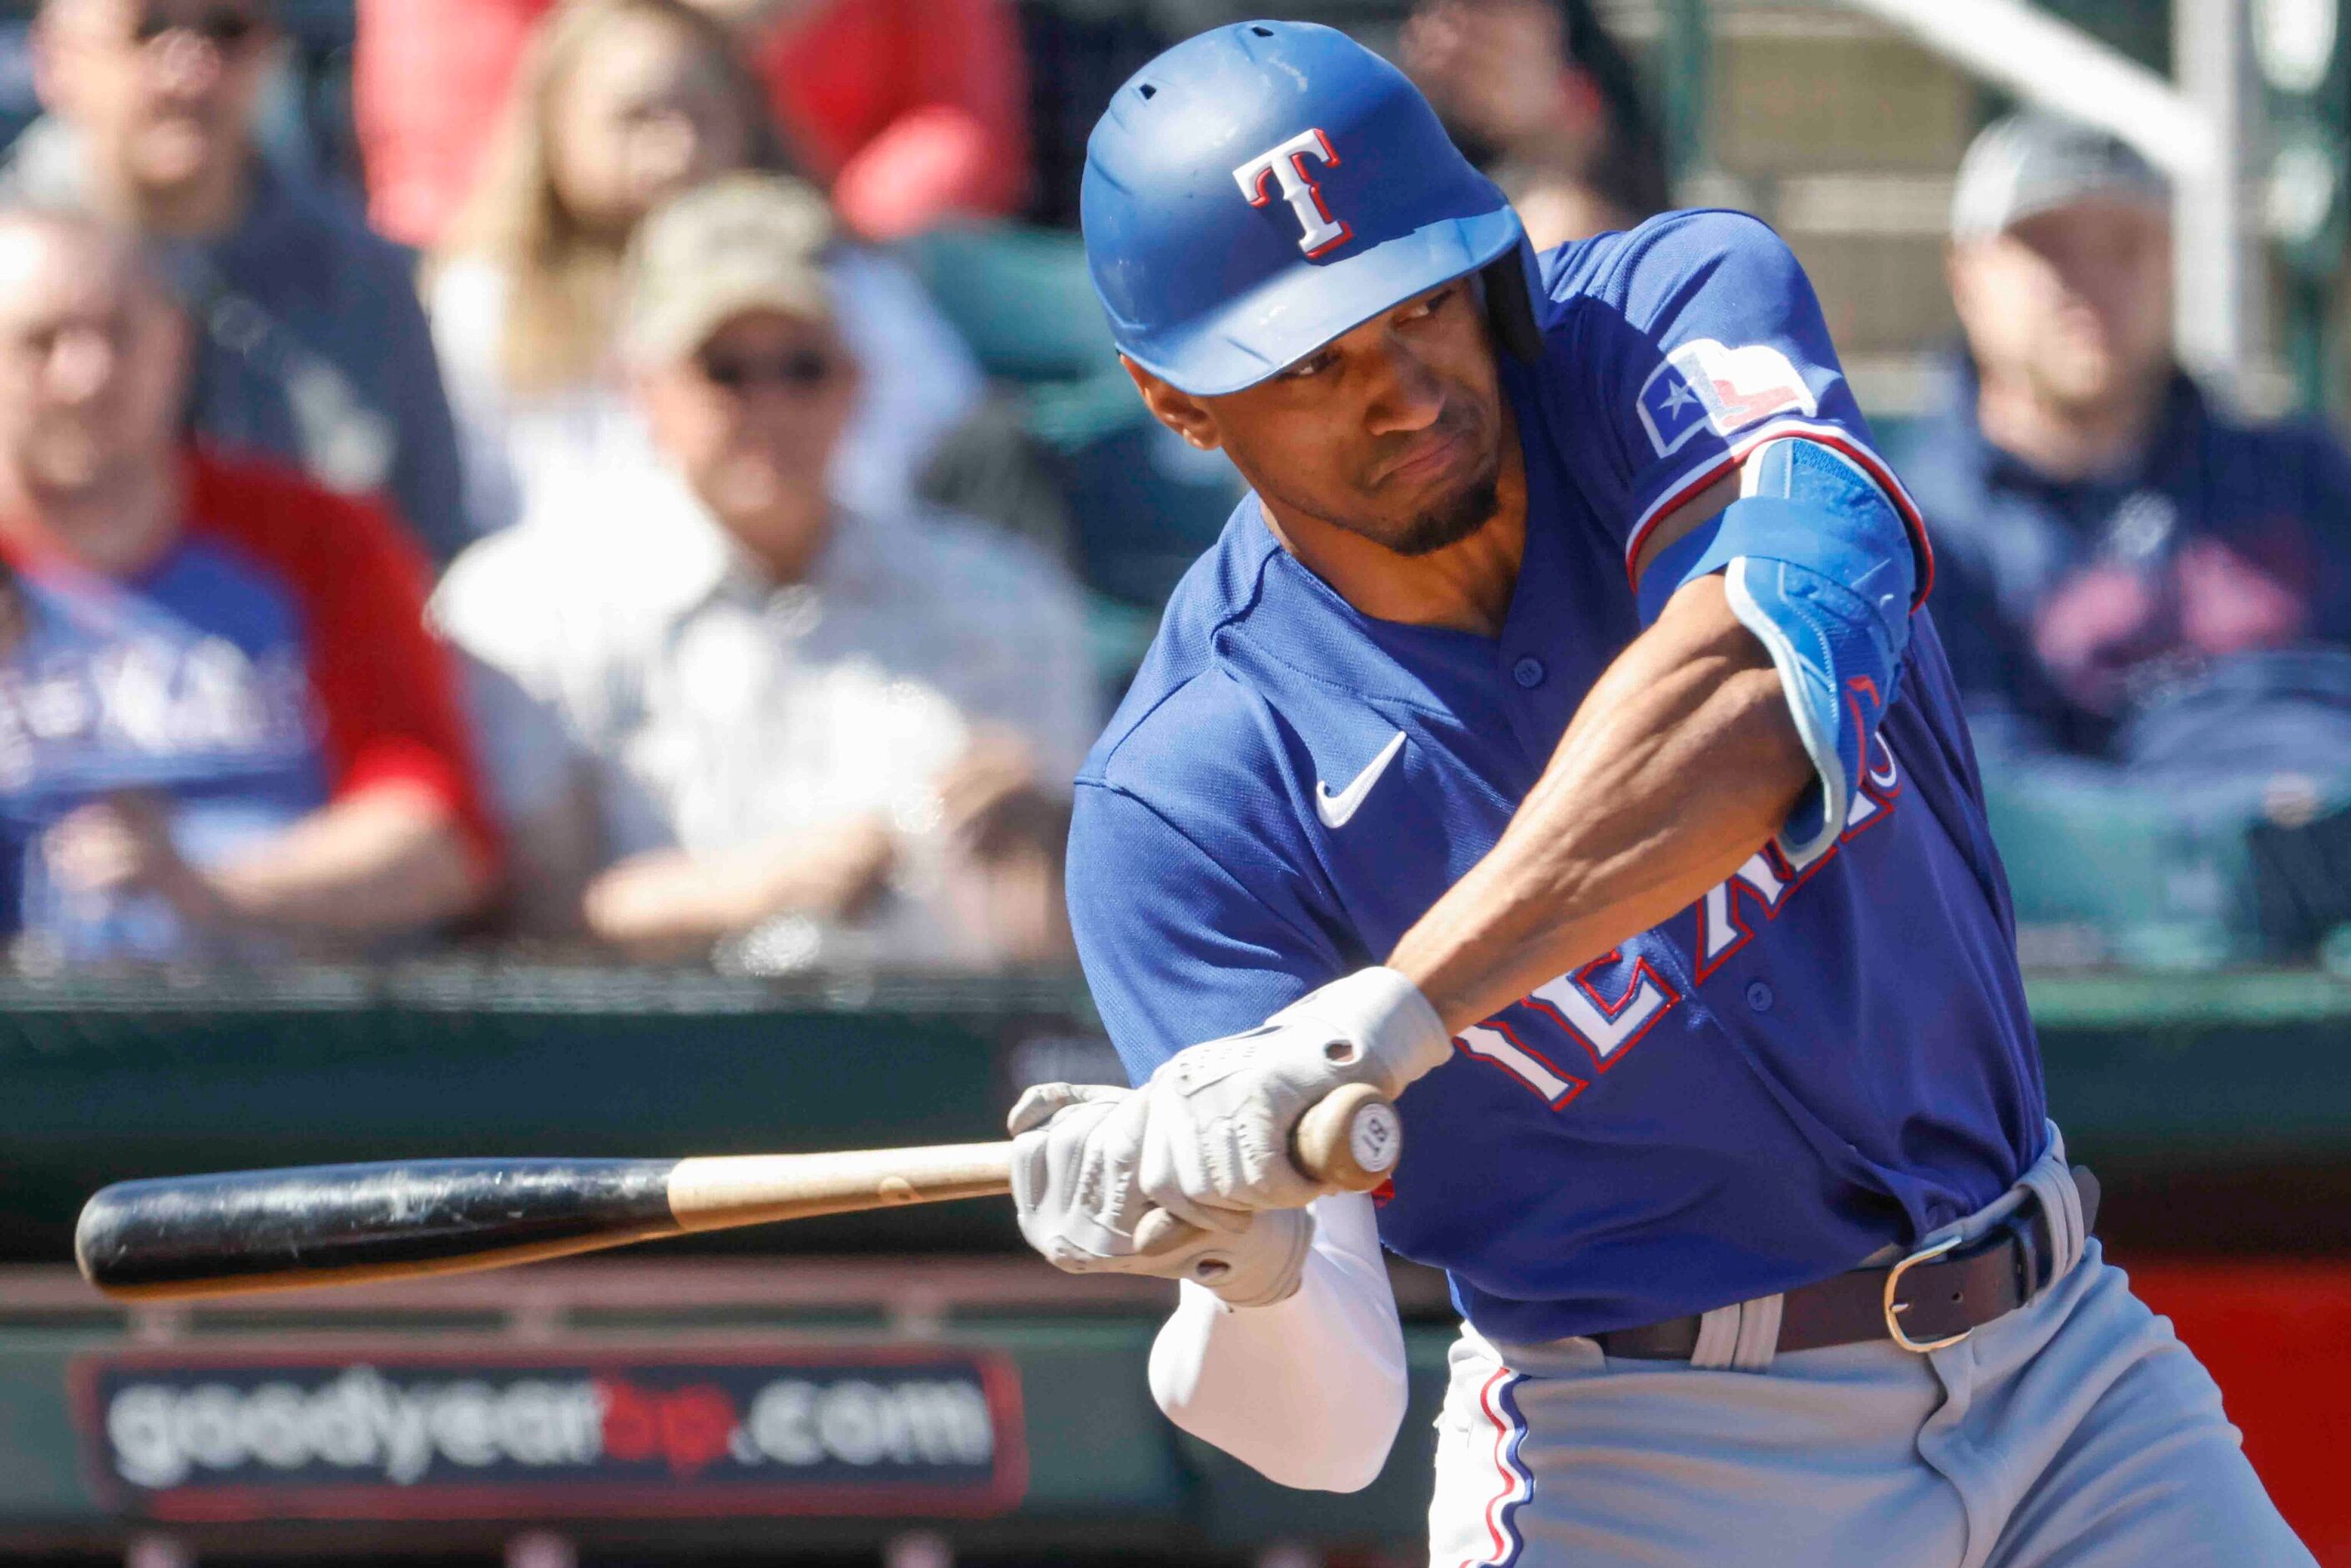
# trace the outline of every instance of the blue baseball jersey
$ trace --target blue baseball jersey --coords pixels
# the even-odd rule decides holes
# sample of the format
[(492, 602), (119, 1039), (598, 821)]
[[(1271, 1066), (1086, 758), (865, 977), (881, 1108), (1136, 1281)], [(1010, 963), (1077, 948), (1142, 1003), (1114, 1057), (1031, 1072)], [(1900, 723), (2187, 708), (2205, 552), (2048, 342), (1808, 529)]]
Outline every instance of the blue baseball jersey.
[[(1773, 435), (1805, 435), (1844, 450), (1876, 476), (1917, 529), (1916, 511), (1873, 449), (1802, 269), (1765, 225), (1732, 213), (1678, 213), (1542, 256), (1540, 362), (1501, 364), (1528, 468), (1527, 543), (1509, 615), (1498, 638), (1366, 618), (1279, 547), (1251, 497), (1174, 593), (1152, 653), (1079, 779), (1068, 878), (1076, 940), (1105, 1025), (1135, 1082), (1186, 1044), (1249, 1028), (1312, 988), (1384, 957), (1405, 931), (1496, 842), (1598, 674), (1639, 632), (1629, 563), (1647, 528)], [(2039, 1062), (2014, 957), (2011, 916), (1949, 666), (1925, 612), (1915, 617), (1906, 671), (1837, 849), (1797, 874), (1768, 847), (1684, 912), (1460, 1032), (1453, 1058), (1402, 1096), (1405, 1151), (1378, 1208), (1382, 1238), (1398, 1253), (1449, 1270), (1459, 1308), (1487, 1335), (1523, 1343), (1639, 1324), (1792, 1288), (1849, 1267), (1990, 1202), (2030, 1166), (2046, 1139)]]

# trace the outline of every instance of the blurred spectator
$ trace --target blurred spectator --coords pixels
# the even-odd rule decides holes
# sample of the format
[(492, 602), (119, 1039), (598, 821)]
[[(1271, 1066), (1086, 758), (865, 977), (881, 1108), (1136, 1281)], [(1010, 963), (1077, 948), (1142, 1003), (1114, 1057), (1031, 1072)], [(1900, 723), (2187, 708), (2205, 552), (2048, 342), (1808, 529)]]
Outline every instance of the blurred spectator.
[(87, 214), (0, 213), (0, 554), (10, 567), (0, 701), (0, 911), (34, 952), (59, 958), (247, 956), (343, 946), (427, 928), (468, 911), (487, 886), (493, 862), (447, 658), (424, 630), (423, 562), (382, 512), (273, 469), (237, 465), (183, 451), (180, 416), (191, 333), (141, 255)]
[[(2351, 464), (2333, 438), (2313, 423), (2250, 423), (2211, 405), (2172, 358), (2169, 200), (2161, 176), (2119, 141), (2064, 121), (2026, 114), (1987, 129), (1965, 157), (1955, 194), (1949, 277), (1969, 348), (1940, 414), (1916, 431), (1899, 466), (1930, 518), (1938, 559), (1934, 611), (1966, 695), (1987, 774), (2047, 792), (2159, 791), (2174, 819), (2242, 829), (2293, 797), (2293, 816), (2307, 821), (2351, 790)], [(2351, 912), (2341, 881), (2303, 913), (2319, 929)]]
[[(482, 183), (454, 230), (429, 287), (434, 330), (465, 444), (469, 511), (478, 532), (495, 531), (567, 488), (592, 499), (610, 474), (636, 472), (650, 461), (641, 419), (622, 386), (611, 351), (611, 306), (622, 254), (633, 225), (662, 197), (722, 172), (782, 169), (785, 160), (757, 84), (738, 58), (728, 29), (684, 0), (570, 0), (535, 38)], [(905, 269), (872, 251), (841, 246), (830, 260), (842, 330), (868, 372), (836, 463), (835, 486), (846, 497), (884, 511), (902, 509), (925, 455), (979, 402), (982, 381), (969, 353)]]
[(1630, 226), (1670, 205), (1660, 134), (1645, 103), (1638, 71), (1601, 23), (1589, 0), (1422, 0), (1400, 37), (1402, 64), (1442, 115), (1458, 143), (1507, 191), (1538, 249)]
[(47, 112), (14, 148), (0, 189), (17, 201), (85, 207), (135, 229), (152, 243), (200, 329), (192, 401), (194, 426), (217, 446), (281, 456), (339, 494), (390, 493), (408, 526), (444, 559), (465, 540), (455, 440), (407, 258), (329, 196), (255, 150), (252, 129), (277, 31), (261, 0), (45, 0), (32, 33), (37, 89)]
[(1225, 21), (1250, 19), (1259, 14), (1256, 8), (1210, 16), (1189, 6), (1177, 14), (1158, 4), (1120, 0), (1019, 0), (1014, 5), (1029, 84), (1030, 191), (1019, 214), (1027, 223), (1076, 232), (1080, 226), (1079, 199), (1087, 141), (1104, 107), (1127, 78), (1179, 38)]
[[(845, 220), (870, 239), (890, 239), (918, 231), (950, 214), (1001, 214), (1015, 210), (1027, 191), (1026, 68), (1008, 0), (698, 0), (704, 8), (738, 29), (799, 166), (828, 183)], [(375, 222), (389, 234), (431, 247), (466, 198), (496, 116), (533, 26), (557, 0), (359, 0), (354, 105)]]
[(839, 327), (840, 299), (821, 263), (831, 222), (816, 192), (796, 182), (744, 173), (685, 193), (642, 225), (624, 279), (620, 346), (662, 460), (634, 476), (612, 476), (597, 506), (536, 516), (461, 558), (435, 599), (443, 626), (480, 664), (483, 731), (536, 925), (576, 928), (648, 956), (700, 954), (731, 936), (754, 968), (832, 964), (987, 965), (1065, 950), (1058, 866), (1069, 785), (1098, 720), (1075, 591), (1040, 556), (949, 517), (853, 512), (828, 497), (821, 476), (852, 406), (858, 363)]

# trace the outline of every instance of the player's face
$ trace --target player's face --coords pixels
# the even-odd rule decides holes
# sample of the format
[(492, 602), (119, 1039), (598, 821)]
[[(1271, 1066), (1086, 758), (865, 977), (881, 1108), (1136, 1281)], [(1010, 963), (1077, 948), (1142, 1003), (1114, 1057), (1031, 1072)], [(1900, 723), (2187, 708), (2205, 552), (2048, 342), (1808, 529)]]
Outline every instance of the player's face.
[(1407, 556), (1426, 555), (1474, 535), (1494, 516), (1502, 462), (1504, 423), (1498, 377), (1482, 308), (1468, 278), (1430, 290), (1341, 337), (1263, 383), (1228, 395), (1195, 399), (1130, 365), (1155, 413), (1196, 446), (1224, 449), (1246, 479), (1280, 514), (1320, 519)]
[(2150, 380), (2165, 374), (2170, 353), (2171, 263), (2169, 223), (2159, 210), (2128, 203), (2093, 199), (2035, 215), (1999, 235), (1957, 247), (1952, 257), (1953, 295), (1972, 350), (1984, 373), (2026, 385), (2056, 406), (2093, 409), (2143, 395)]
[(86, 494), (133, 471), (166, 461), (173, 445), (184, 375), (185, 332), (179, 314), (123, 249), (77, 231), (32, 223), (0, 225), (0, 459), (14, 490), (31, 496), (68, 497)]

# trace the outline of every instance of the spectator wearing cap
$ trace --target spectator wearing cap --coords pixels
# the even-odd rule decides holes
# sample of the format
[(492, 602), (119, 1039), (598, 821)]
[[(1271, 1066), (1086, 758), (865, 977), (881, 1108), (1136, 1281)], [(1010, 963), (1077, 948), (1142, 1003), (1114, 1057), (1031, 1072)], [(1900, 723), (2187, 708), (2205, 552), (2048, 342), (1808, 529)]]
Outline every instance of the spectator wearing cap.
[(575, 929), (653, 957), (725, 952), (757, 968), (869, 963), (987, 966), (1064, 951), (1058, 863), (1069, 787), (1099, 719), (1076, 592), (1027, 546), (945, 516), (852, 511), (829, 493), (823, 475), (852, 408), (859, 370), (838, 326), (839, 300), (822, 263), (831, 228), (821, 197), (799, 182), (744, 173), (678, 195), (639, 228), (622, 275), (620, 349), (660, 459), (588, 506), (536, 515), (460, 559), (435, 600), (442, 625), (477, 664), (482, 734), (538, 928)]
[(1601, 21), (1590, 0), (1419, 0), (1399, 37), (1401, 61), (1473, 160), (1490, 173), (1510, 197), (1538, 250), (1633, 225), (1670, 205), (1661, 136), (1646, 101), (1637, 68)]
[(135, 230), (152, 244), (200, 330), (191, 402), (193, 426), (216, 446), (277, 456), (342, 495), (387, 494), (415, 535), (439, 559), (452, 555), (465, 538), (455, 434), (406, 255), (370, 232), (337, 201), (255, 150), (259, 92), (277, 35), (263, 0), (44, 0), (32, 32), (36, 87), (47, 114), (20, 138), (0, 179), (0, 194), (47, 206), (78, 205)]
[[(739, 57), (732, 30), (687, 0), (572, 0), (551, 14), (533, 41), (480, 183), (435, 260), (427, 287), (434, 332), (465, 452), (468, 516), (476, 533), (495, 532), (563, 489), (596, 494), (610, 474), (639, 470), (651, 459), (641, 418), (614, 359), (612, 320), (621, 256), (634, 225), (662, 199), (719, 174), (744, 170), (783, 172), (788, 162), (759, 87)], [(828, 257), (842, 330), (865, 368), (850, 426), (835, 454), (835, 478), (846, 495), (879, 511), (901, 510), (923, 463), (943, 436), (978, 407), (983, 382), (968, 351), (909, 272), (880, 253), (842, 244)]]
[(1934, 604), (1988, 771), (2082, 788), (2167, 790), (2182, 810), (2234, 810), (2294, 779), (2327, 794), (2351, 780), (2351, 464), (2333, 437), (2314, 423), (2252, 422), (2215, 405), (2176, 364), (2171, 343), (2171, 230), (2166, 183), (2142, 158), (2110, 136), (2031, 112), (1991, 125), (1967, 152), (1956, 185), (1948, 276), (1967, 345), (1940, 412), (1912, 433), (1898, 465), (1929, 518), (1938, 559)]
[(132, 242), (85, 214), (0, 211), (0, 557), (6, 564), (5, 647), (0, 647), (0, 917), (26, 951), (60, 959), (247, 957), (354, 948), (424, 932), (473, 909), (493, 880), (494, 845), (472, 773), (453, 669), (423, 623), (423, 561), (372, 502), (334, 496), (289, 473), (185, 451), (180, 420), (190, 329)]

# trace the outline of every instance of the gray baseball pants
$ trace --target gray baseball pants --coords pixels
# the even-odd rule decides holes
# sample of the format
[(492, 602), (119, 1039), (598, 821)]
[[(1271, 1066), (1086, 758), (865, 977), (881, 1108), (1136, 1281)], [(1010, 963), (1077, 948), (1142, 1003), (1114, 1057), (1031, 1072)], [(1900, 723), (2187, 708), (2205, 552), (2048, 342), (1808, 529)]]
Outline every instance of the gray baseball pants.
[(2053, 1127), (2051, 1150), (2012, 1193), (1953, 1228), (1972, 1237), (2013, 1210), (2029, 1186), (2059, 1217), (2058, 1274), (2035, 1300), (1950, 1347), (1920, 1356), (1883, 1342), (1775, 1355), (1778, 1298), (1709, 1312), (1691, 1363), (1611, 1359), (1589, 1338), (1526, 1345), (1491, 1343), (1467, 1328), (1452, 1350), (1430, 1520), (1432, 1568), (2315, 1568), (2247, 1463), (2213, 1379), (2081, 1231), (2079, 1201)]

